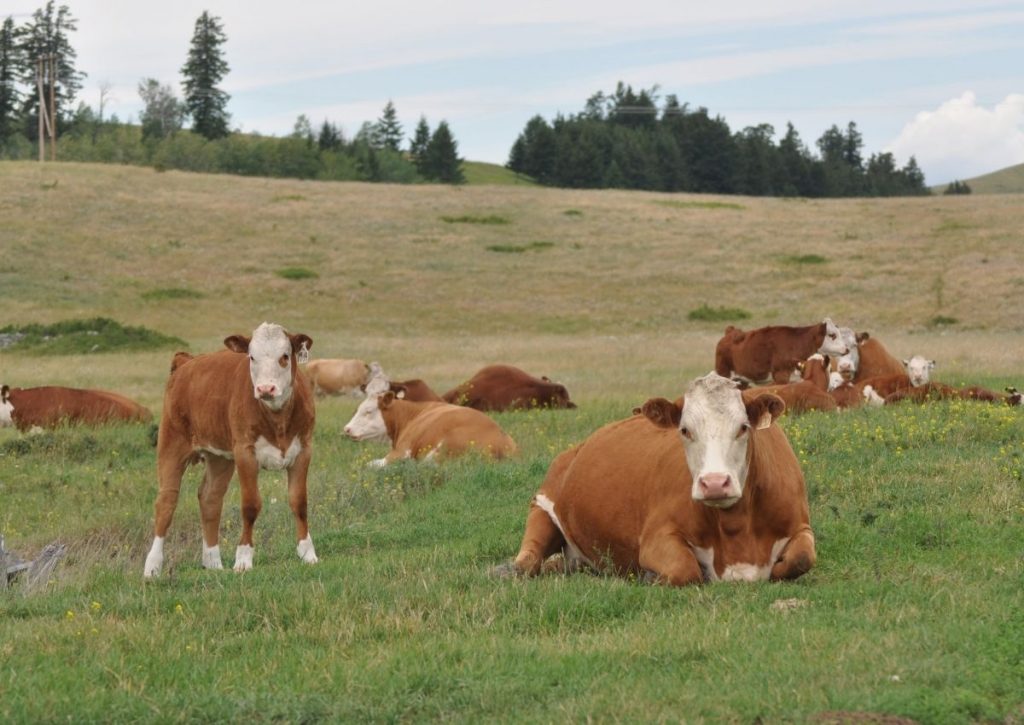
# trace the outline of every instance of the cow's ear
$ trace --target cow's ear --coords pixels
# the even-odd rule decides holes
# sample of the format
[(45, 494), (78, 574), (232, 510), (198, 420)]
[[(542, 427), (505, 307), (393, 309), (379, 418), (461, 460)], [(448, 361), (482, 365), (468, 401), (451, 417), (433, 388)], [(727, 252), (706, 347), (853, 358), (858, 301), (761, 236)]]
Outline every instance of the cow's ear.
[(547, 376), (541, 376), (541, 379), (546, 382), (550, 382), (550, 378)]
[(870, 338), (870, 333), (866, 331), (862, 332), (856, 333), (855, 338), (857, 343), (862, 343)]
[(785, 402), (775, 394), (765, 393), (758, 396), (746, 404), (746, 409), (749, 423), (758, 430), (768, 428), (774, 420), (781, 416), (785, 410)]
[(824, 369), (829, 369), (831, 362), (830, 357), (827, 355), (822, 355)]
[(301, 333), (288, 336), (290, 337), (292, 349), (298, 363), (303, 364), (308, 363), (309, 359), (309, 352), (312, 347), (313, 342), (311, 338), (307, 335)]
[(378, 406), (380, 410), (385, 410), (395, 401), (395, 394), (389, 390), (378, 396)]
[(0, 402), (7, 403), (9, 399), (9, 395), (10, 389), (8, 385), (4, 384), (0, 389)]
[(394, 394), (395, 398), (400, 399), (405, 399), (407, 395), (407, 390), (406, 386), (398, 384), (391, 384), (391, 390)]
[(233, 335), (225, 338), (224, 342), (225, 346), (231, 351), (246, 354), (252, 337), (239, 335)]
[(935, 360), (932, 360), (928, 361), (929, 365), (929, 369), (934, 369), (936, 366), (936, 362)]
[(641, 413), (656, 426), (664, 428), (678, 427), (681, 417), (681, 408), (665, 398), (652, 398), (645, 402), (641, 408)]
[(641, 415), (643, 412), (642, 407), (638, 406), (637, 406), (632, 409), (632, 414), (635, 415)]
[(903, 358), (902, 363), (905, 368), (908, 367), (909, 363), (909, 361), (908, 359), (904, 359)]

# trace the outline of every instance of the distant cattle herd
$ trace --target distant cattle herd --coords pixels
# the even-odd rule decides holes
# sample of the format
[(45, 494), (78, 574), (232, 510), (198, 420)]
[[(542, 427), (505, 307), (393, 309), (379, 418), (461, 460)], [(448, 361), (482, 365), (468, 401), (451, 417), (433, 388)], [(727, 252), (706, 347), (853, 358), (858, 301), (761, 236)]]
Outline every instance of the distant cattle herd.
[[(814, 565), (816, 555), (803, 474), (783, 430), (774, 423), (783, 414), (952, 398), (1020, 406), (1021, 394), (1011, 387), (1003, 394), (975, 386), (957, 388), (930, 380), (935, 361), (915, 356), (900, 361), (870, 334), (838, 327), (829, 319), (806, 327), (773, 326), (745, 331), (729, 326), (715, 348), (714, 371), (691, 382), (679, 399), (651, 398), (630, 417), (607, 425), (555, 458), (530, 505), (520, 551), (512, 562), (494, 567), (495, 575), (528, 575), (587, 567), (674, 585), (723, 580), (796, 579)], [(236, 469), (241, 487), (242, 534), (235, 553), (234, 570), (243, 571), (253, 567), (253, 526), (262, 506), (257, 481), (260, 468), (287, 471), (289, 502), (296, 521), (297, 554), (306, 563), (318, 562), (307, 522), (306, 476), (311, 461), (316, 399), (340, 393), (365, 396), (343, 431), (352, 441), (388, 441), (391, 451), (370, 465), (384, 466), (401, 459), (440, 461), (473, 451), (495, 460), (517, 455), (517, 443), (486, 413), (529, 408), (575, 409), (565, 386), (505, 364), (485, 366), (465, 382), (439, 396), (421, 378), (393, 382), (379, 364), (349, 359), (307, 359), (314, 342), (305, 334), (291, 334), (278, 325), (263, 323), (249, 336), (227, 337), (224, 351), (194, 356), (177, 352), (172, 361), (158, 433), (154, 539), (143, 569), (146, 579), (159, 575), (163, 562), (163, 543), (174, 512), (185, 467), (203, 461), (206, 467), (199, 494), (203, 541), (201, 561), (205, 568), (220, 569), (219, 533), (223, 496)], [(60, 425), (152, 420), (149, 410), (114, 392), (57, 387), (15, 388), (0, 387), (0, 424), (28, 432)]]

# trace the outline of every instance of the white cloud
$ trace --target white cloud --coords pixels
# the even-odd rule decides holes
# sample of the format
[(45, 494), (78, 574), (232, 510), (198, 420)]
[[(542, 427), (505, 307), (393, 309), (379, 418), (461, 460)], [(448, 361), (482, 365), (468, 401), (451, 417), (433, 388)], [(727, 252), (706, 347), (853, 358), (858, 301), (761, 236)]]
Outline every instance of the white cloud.
[(886, 149), (894, 154), (898, 160), (906, 160), (912, 155), (916, 157), (930, 184), (942, 184), (954, 179), (968, 178), (1024, 162), (1024, 94), (1011, 94), (991, 108), (978, 105), (974, 91), (966, 91), (962, 95), (942, 103), (936, 110), (918, 113), (910, 123), (906, 124), (899, 135)]

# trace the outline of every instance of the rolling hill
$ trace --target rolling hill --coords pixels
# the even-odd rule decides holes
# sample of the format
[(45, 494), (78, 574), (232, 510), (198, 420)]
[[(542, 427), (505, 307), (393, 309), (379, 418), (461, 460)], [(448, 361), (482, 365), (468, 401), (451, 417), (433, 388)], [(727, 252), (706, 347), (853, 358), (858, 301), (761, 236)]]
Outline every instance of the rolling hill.
[[(972, 178), (961, 180), (966, 182), (975, 194), (1005, 194), (1024, 193), (1024, 163), (1022, 163), (993, 172)], [(931, 188), (937, 193), (942, 193), (948, 185), (942, 184)]]

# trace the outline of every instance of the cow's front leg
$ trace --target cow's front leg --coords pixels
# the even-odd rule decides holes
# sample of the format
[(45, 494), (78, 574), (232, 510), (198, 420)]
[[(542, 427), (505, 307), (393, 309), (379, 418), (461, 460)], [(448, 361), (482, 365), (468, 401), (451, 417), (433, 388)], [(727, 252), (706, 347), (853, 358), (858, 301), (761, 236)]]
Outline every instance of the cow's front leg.
[(663, 531), (641, 535), (639, 554), (639, 564), (641, 568), (653, 573), (656, 583), (682, 586), (703, 583), (703, 574), (699, 563), (690, 547), (674, 532)]
[(205, 478), (199, 489), (198, 494), (203, 533), (202, 566), (209, 569), (222, 569), (219, 545), (219, 528), (224, 497), (229, 483), (234, 471), (234, 461), (207, 453)]
[(792, 537), (781, 553), (779, 560), (773, 564), (770, 576), (771, 580), (783, 580), (796, 579), (811, 569), (816, 561), (815, 545), (813, 532), (809, 526), (804, 526), (799, 532)]
[(253, 539), (252, 535), (254, 523), (262, 508), (261, 496), (258, 487), (258, 465), (252, 448), (235, 448), (236, 465), (238, 472), (241, 494), (241, 507), (242, 529), (240, 541), (236, 549), (234, 571), (240, 572), (252, 569), (253, 565)]
[(297, 539), (297, 554), (305, 562), (309, 564), (317, 563), (318, 559), (308, 530), (307, 507), (307, 478), (308, 470), (311, 459), (311, 447), (308, 441), (299, 453), (288, 472), (289, 503), (295, 518)]

